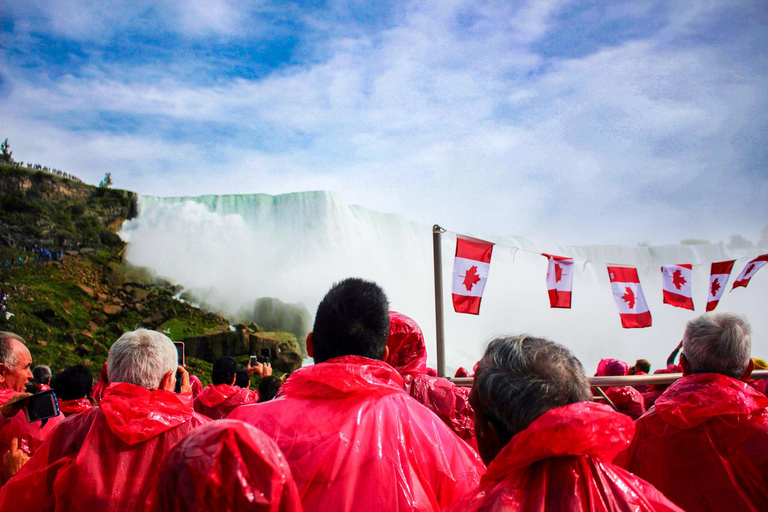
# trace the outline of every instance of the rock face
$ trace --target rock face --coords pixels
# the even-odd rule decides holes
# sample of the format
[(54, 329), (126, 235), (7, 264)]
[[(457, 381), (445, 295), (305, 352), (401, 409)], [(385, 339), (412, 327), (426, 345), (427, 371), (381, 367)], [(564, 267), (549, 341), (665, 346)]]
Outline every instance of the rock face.
[(265, 297), (258, 299), (250, 305), (243, 307), (237, 315), (240, 319), (257, 323), (261, 330), (268, 331), (281, 331), (291, 333), (295, 335), (303, 353), (306, 353), (305, 340), (312, 327), (312, 316), (303, 304), (287, 304), (276, 298)]
[(241, 356), (260, 355), (262, 349), (270, 349), (272, 367), (285, 373), (293, 372), (301, 366), (302, 360), (300, 349), (296, 339), (284, 334), (256, 332), (244, 326), (238, 326), (235, 331), (229, 331), (184, 339), (186, 355), (211, 362), (224, 355), (235, 356)]

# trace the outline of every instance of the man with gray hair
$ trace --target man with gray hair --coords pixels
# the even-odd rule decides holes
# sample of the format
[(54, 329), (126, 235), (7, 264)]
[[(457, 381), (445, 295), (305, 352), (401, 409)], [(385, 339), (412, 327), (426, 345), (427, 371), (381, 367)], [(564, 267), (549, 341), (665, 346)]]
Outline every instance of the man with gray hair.
[[(194, 412), (188, 375), (182, 367), (177, 366), (177, 352), (170, 339), (158, 332), (141, 329), (123, 334), (111, 347), (108, 358), (109, 385), (99, 406), (68, 417), (17, 475), (0, 490), (0, 510), (115, 510), (142, 509), (149, 483), (165, 454), (185, 434), (210, 420)], [(181, 394), (173, 393), (177, 370), (183, 374)]]
[(37, 386), (39, 388), (39, 392), (46, 391), (52, 388), (50, 386), (52, 375), (50, 367), (46, 365), (39, 365), (32, 368), (32, 373), (34, 378), (34, 382)]
[(493, 340), (478, 365), (470, 397), (474, 409), (478, 448), (488, 468), (478, 487), (444, 511), (463, 512), (486, 510), (645, 510), (680, 510), (650, 484), (611, 463), (614, 456), (629, 445), (635, 428), (631, 419), (605, 405), (592, 402), (588, 380), (579, 361), (563, 346), (543, 338), (524, 335)]
[(624, 467), (651, 482), (677, 504), (688, 511), (764, 510), (768, 501), (768, 398), (746, 383), (753, 369), (750, 326), (743, 317), (730, 313), (707, 313), (687, 323), (682, 345), (683, 351), (680, 358), (684, 376), (668, 388), (657, 400), (652, 408), (636, 422), (637, 432), (630, 448), (620, 459)]

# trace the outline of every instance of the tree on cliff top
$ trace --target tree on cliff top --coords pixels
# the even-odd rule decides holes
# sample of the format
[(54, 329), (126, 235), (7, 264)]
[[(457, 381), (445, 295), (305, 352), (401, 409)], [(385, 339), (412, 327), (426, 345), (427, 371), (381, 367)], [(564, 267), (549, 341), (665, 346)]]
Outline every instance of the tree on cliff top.
[(4, 142), (0, 146), (0, 162), (10, 164), (14, 163), (14, 160), (12, 158), (12, 152), (9, 147), (8, 139), (6, 138)]
[(108, 171), (105, 175), (104, 179), (99, 183), (99, 188), (110, 188), (113, 184), (110, 171), (109, 173)]

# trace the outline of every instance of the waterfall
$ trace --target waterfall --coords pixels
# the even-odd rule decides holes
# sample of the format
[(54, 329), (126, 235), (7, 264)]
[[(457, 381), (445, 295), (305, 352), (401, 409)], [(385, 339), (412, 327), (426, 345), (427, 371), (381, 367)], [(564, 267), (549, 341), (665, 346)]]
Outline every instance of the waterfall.
[[(146, 266), (188, 290), (225, 314), (235, 314), (242, 305), (261, 297), (277, 297), (286, 302), (302, 302), (313, 312), (331, 283), (352, 276), (374, 280), (385, 289), (393, 309), (413, 317), (425, 332), (431, 366), (435, 366), (434, 288), (431, 226), (417, 224), (397, 215), (374, 212), (363, 207), (346, 205), (336, 194), (319, 191), (272, 196), (263, 194), (164, 198), (141, 196), (138, 217), (125, 222), (120, 235), (128, 243), (126, 258), (131, 264)], [(632, 363), (639, 358), (648, 359), (657, 370), (681, 338), (686, 322), (704, 312), (711, 262), (737, 259), (727, 290), (745, 265), (746, 260), (768, 250), (730, 250), (722, 244), (676, 245), (652, 247), (547, 245), (521, 237), (501, 237), (480, 233), (463, 233), (496, 242), (480, 315), (458, 315), (452, 311), (450, 293), (455, 237), (450, 231), (443, 236), (442, 249), (446, 320), (446, 359), (451, 372), (460, 366), (471, 368), (493, 337), (525, 332), (550, 338), (569, 347), (585, 365), (586, 373), (593, 374), (600, 357), (614, 357)], [(653, 318), (652, 328), (622, 330), (605, 264), (636, 265)], [(768, 314), (768, 269), (755, 276), (748, 288), (725, 293), (717, 309), (744, 314), (753, 326), (753, 356), (768, 359)], [(545, 282), (547, 261), (540, 253), (575, 257), (572, 310), (550, 309)], [(660, 265), (692, 263), (695, 313), (663, 304)]]

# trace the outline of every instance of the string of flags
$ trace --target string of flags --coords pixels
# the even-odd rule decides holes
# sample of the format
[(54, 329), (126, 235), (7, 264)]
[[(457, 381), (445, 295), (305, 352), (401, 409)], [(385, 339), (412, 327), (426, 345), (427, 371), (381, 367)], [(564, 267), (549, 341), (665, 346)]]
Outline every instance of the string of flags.
[[(453, 273), (452, 299), (455, 312), (478, 315), (482, 297), (488, 277), (494, 243), (457, 234), (457, 239)], [(624, 266), (607, 266), (614, 298), (624, 328), (638, 328), (649, 327), (653, 324), (651, 314), (642, 290), (637, 268)], [(541, 254), (549, 260), (546, 282), (551, 308), (571, 308), (574, 259), (569, 257)], [(691, 286), (693, 264), (677, 264), (661, 266), (663, 294), (663, 302), (672, 306), (690, 310), (694, 309)], [(736, 260), (712, 263), (706, 311), (714, 310), (723, 294)], [(757, 271), (768, 263), (768, 253), (750, 260), (734, 282), (731, 290), (740, 287), (746, 287)]]

